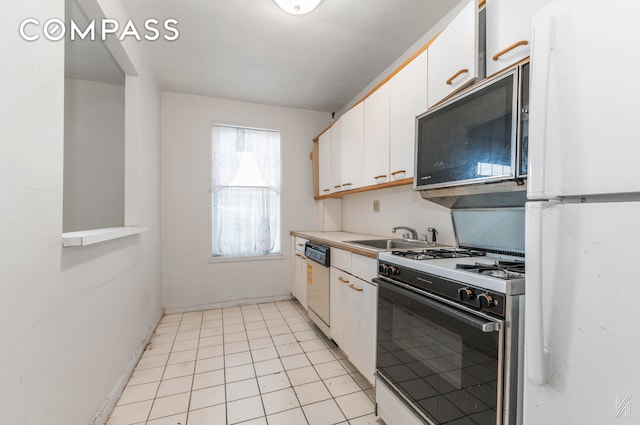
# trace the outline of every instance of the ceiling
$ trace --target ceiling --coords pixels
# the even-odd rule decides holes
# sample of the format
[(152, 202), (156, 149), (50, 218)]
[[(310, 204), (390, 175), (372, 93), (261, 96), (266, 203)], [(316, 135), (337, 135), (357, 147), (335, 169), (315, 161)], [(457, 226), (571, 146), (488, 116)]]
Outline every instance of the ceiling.
[(326, 112), (338, 111), (342, 108), (458, 4), (461, 0), (323, 0), (314, 12), (298, 16), (285, 13), (271, 0), (123, 0), (137, 27), (143, 28), (143, 21), (152, 17), (162, 21), (171, 18), (178, 20), (179, 39), (172, 41), (160, 40), (140, 42), (163, 90)]

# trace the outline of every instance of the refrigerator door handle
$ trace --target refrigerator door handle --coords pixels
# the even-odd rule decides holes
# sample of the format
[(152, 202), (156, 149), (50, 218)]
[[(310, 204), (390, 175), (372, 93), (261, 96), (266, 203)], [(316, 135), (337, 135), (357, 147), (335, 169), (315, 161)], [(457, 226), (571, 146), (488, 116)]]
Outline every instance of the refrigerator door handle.
[(545, 162), (547, 139), (547, 114), (549, 91), (549, 77), (551, 53), (554, 47), (554, 35), (555, 23), (553, 17), (547, 15), (533, 20), (532, 27), (531, 70), (531, 82), (529, 116), (528, 177), (528, 198), (541, 200), (552, 197), (547, 194)]
[(525, 356), (528, 380), (535, 384), (545, 384), (549, 377), (549, 352), (544, 345), (544, 339), (543, 278), (542, 274), (543, 268), (542, 238), (543, 232), (543, 213), (545, 208), (552, 206), (556, 202), (527, 202), (525, 208), (525, 247), (527, 267), (525, 305)]

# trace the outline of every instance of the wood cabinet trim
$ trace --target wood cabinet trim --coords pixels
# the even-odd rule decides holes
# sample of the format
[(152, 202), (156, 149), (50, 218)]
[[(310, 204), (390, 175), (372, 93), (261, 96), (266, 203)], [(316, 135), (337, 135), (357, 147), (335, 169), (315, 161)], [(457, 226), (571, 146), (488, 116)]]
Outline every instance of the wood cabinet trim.
[(326, 195), (318, 196), (314, 197), (315, 200), (320, 200), (330, 198), (340, 198), (344, 196), (359, 193), (386, 188), (401, 186), (411, 184), (413, 184), (413, 178), (408, 178), (384, 183), (368, 186), (351, 190), (347, 190)]

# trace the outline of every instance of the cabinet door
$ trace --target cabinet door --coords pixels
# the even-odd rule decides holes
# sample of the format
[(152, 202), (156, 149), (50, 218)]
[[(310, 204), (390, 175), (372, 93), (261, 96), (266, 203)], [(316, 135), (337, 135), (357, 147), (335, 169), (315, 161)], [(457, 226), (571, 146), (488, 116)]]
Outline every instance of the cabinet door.
[(331, 173), (331, 128), (319, 136), (318, 144), (319, 156), (319, 195), (328, 195), (331, 191), (332, 186)]
[(461, 11), (441, 33), (429, 48), (428, 75), (428, 98), (430, 107), (451, 94), (465, 87), (474, 81), (477, 76), (478, 60), (478, 19), (477, 0), (468, 0), (466, 5)]
[(550, 0), (523, 0), (519, 1), (507, 0), (486, 0), (486, 59), (487, 75), (490, 76), (529, 56), (530, 52), (531, 32), (531, 18), (532, 14), (546, 4)]
[(336, 192), (341, 190), (342, 180), (342, 158), (343, 154), (342, 147), (342, 127), (343, 121), (339, 118), (330, 129), (330, 176), (329, 174), (330, 188), (329, 188), (331, 192)]
[(391, 180), (398, 180), (413, 177), (414, 173), (415, 143), (415, 118), (427, 110), (428, 106), (428, 51), (424, 51), (392, 78), (389, 82), (390, 114), (390, 135), (389, 168)]
[(290, 291), (293, 296), (297, 299), (297, 264), (296, 259), (301, 255), (296, 249), (296, 237), (290, 237), (291, 243), (291, 250), (294, 254), (291, 260), (291, 268), (290, 287)]
[(294, 295), (305, 309), (307, 308), (307, 263), (306, 258), (302, 254), (296, 253), (295, 260), (295, 280), (296, 292)]
[(342, 165), (341, 190), (348, 190), (362, 187), (363, 171), (363, 124), (363, 103), (359, 103), (341, 117), (342, 125)]
[(352, 283), (347, 287), (350, 289), (348, 299), (349, 306), (348, 311), (350, 315), (348, 322), (348, 339), (351, 343), (350, 350), (345, 352), (353, 364), (360, 372), (364, 376), (373, 384), (374, 380), (376, 344), (376, 316), (377, 288), (372, 284), (357, 278), (352, 278)]
[(379, 88), (364, 101), (364, 174), (363, 176), (364, 186), (372, 185), (382, 183), (389, 181), (389, 127), (390, 123), (389, 84), (385, 84)]
[(330, 327), (330, 336), (343, 351), (345, 350), (344, 344), (346, 343), (346, 323), (347, 305), (346, 301), (348, 286), (350, 283), (350, 275), (332, 266), (330, 268), (330, 316), (331, 320)]

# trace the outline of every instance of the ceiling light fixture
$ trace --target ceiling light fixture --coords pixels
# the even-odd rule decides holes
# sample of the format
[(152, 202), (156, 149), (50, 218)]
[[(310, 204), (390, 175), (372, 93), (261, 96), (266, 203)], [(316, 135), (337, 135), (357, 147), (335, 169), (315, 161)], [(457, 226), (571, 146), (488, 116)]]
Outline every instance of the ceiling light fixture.
[(285, 12), (296, 15), (300, 15), (308, 13), (314, 10), (322, 0), (274, 0)]

